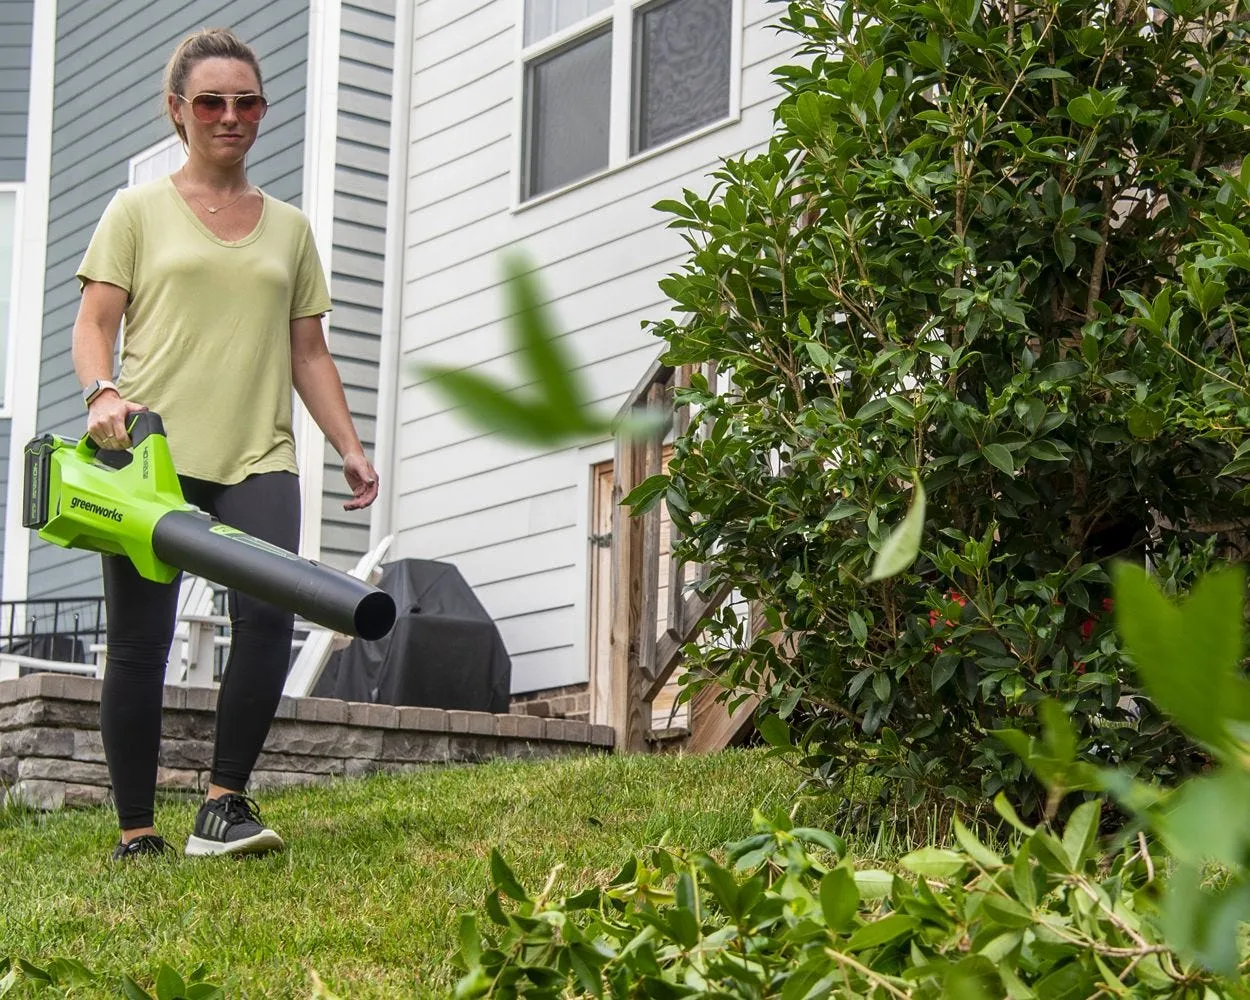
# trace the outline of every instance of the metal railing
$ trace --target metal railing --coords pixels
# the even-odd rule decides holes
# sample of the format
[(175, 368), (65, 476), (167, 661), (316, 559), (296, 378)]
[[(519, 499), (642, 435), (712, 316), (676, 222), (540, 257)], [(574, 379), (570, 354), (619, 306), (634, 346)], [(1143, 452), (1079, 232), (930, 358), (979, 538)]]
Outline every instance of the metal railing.
[(0, 601), (0, 651), (16, 656), (78, 664), (94, 663), (95, 655), (92, 647), (104, 644), (106, 621), (103, 596), (86, 596)]

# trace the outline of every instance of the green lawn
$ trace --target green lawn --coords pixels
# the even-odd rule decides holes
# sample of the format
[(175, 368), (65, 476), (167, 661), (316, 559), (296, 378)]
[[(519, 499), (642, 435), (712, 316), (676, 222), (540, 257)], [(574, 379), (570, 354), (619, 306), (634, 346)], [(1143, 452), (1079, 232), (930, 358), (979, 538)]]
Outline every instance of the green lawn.
[[(800, 779), (796, 771), (758, 751), (733, 751), (711, 756), (585, 757), (545, 763), (495, 763), (349, 781), (260, 797), (264, 818), (288, 839), (288, 852), (268, 858), (151, 860), (119, 867), (106, 859), (115, 838), (113, 815), (104, 809), (39, 816), (14, 811), (0, 816), (0, 954), (46, 963), (56, 956), (76, 958), (115, 983), (126, 973), (149, 989), (162, 961), (185, 973), (204, 962), (229, 997), (308, 998), (314, 969), (331, 991), (348, 998), (444, 995), (457, 976), (453, 962), (458, 913), (480, 909), (491, 847), (499, 847), (524, 883), (539, 887), (556, 865), (564, 865), (558, 885), (573, 887), (616, 870), (630, 852), (658, 841), (666, 830), (677, 844), (711, 849), (748, 832), (752, 807), (789, 808)], [(158, 807), (157, 829), (181, 847), (196, 807), (191, 800), (169, 800)], [(827, 820), (823, 807), (804, 805), (799, 815), (815, 825)]]

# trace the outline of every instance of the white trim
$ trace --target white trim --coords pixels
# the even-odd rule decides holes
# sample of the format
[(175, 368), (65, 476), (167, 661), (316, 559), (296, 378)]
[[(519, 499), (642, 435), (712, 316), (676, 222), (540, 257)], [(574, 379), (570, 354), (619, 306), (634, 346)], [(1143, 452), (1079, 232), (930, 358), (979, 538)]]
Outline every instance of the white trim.
[[(317, 249), (329, 280), (332, 255), (334, 199), (342, 0), (310, 0), (306, 93), (304, 113), (305, 119), (302, 207), (311, 224)], [(301, 523), (300, 554), (313, 560), (320, 556), (325, 437), (296, 394), (293, 402), (294, 430), (301, 485)], [(324, 334), (329, 341), (328, 326), (323, 319)]]
[[(731, 26), (729, 110), (725, 116), (666, 142), (631, 155), (634, 93), (634, 21), (640, 9), (660, 5), (668, 0), (614, 0), (611, 6), (529, 46), (524, 46), (525, 0), (516, 0), (518, 15), (515, 47), (513, 153), (510, 212), (514, 214), (617, 172), (627, 167), (690, 142), (740, 120), (741, 110), (743, 36), (745, 29), (744, 0), (731, 0)], [(612, 22), (612, 41), (608, 162), (605, 167), (563, 186), (530, 198), (524, 198), (525, 168), (526, 66), (547, 53), (601, 29), (610, 18)]]
[(383, 285), (374, 464), (380, 480), (380, 493), (371, 510), (369, 547), (373, 549), (394, 532), (394, 502), (398, 494), (398, 464), (395, 459), (402, 366), (401, 362), (403, 321), (404, 265), (407, 242), (407, 194), (409, 177), (410, 105), (415, 30), (413, 20), (413, 5), (405, 0), (398, 0), (395, 13), (391, 105), (390, 146), (388, 156), (387, 222), (383, 268)]
[(579, 447), (577, 454), (582, 471), (577, 483), (576, 502), (576, 526), (580, 543), (574, 563), (574, 570), (582, 584), (576, 596), (572, 642), (574, 663), (581, 665), (578, 679), (567, 683), (589, 682), (591, 678), (590, 658), (593, 653), (589, 644), (593, 609), (591, 600), (592, 564), (592, 549), (589, 540), (593, 530), (595, 513), (595, 470), (598, 465), (615, 458), (615, 440), (607, 440)]
[(30, 533), (22, 524), (22, 490), (25, 443), (36, 435), (40, 363), (42, 342), (54, 97), (57, 0), (34, 0), (29, 98), (27, 122), (26, 177), (22, 212), (20, 253), (15, 254), (19, 263), (20, 307), (13, 326), (24, 335), (10, 338), (16, 343), (8, 366), (13, 374), (11, 394), (5, 395), (11, 410), (8, 480), (9, 501), (6, 507), (2, 584), (0, 594), (4, 600), (24, 600), (28, 590)]
[(130, 157), (128, 167), (128, 186), (135, 187), (137, 167), (145, 161), (163, 155), (173, 148), (181, 148), (183, 152), (183, 161), (186, 161), (186, 148), (180, 137), (175, 133)]
[(0, 402), (0, 418), (12, 418), (13, 412), (14, 370), (18, 324), (23, 318), (22, 302), (23, 294), (22, 250), (25, 183), (21, 182), (0, 183), (0, 193), (14, 193), (13, 241), (10, 274), (9, 305), (4, 346), (5, 365), (0, 390), (4, 393)]

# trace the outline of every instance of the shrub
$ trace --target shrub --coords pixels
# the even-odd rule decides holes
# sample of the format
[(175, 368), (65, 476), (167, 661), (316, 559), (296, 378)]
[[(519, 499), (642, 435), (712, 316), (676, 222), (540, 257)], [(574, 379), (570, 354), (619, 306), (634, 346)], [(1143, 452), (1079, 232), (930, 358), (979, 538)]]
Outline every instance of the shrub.
[[(1250, 42), (1234, 2), (1045, 0), (822, 3), (791, 2), (780, 26), (797, 37), (801, 60), (775, 72), (786, 90), (767, 151), (724, 163), (711, 193), (660, 203), (692, 247), (685, 266), (662, 283), (678, 318), (655, 324), (669, 364), (697, 366), (683, 398), (702, 408), (704, 421), (679, 439), (667, 480), (647, 484), (634, 498), (664, 496), (681, 537), (676, 556), (709, 565), (709, 588), (727, 580), (761, 609), (762, 631), (753, 639), (731, 608), (712, 620), (710, 644), (689, 651), (695, 683), (764, 692), (763, 714), (782, 717), (817, 780), (868, 773), (899, 812), (934, 799), (971, 810), (1006, 789), (1028, 818), (1041, 815), (1042, 792), (993, 731), (1032, 726), (1039, 702), (1054, 698), (1073, 721), (1082, 755), (1170, 781), (1193, 772), (1208, 759), (1129, 683), (1111, 619), (1106, 565), (1114, 557), (1152, 564), (1169, 592), (1184, 592), (1215, 557), (1240, 552), (1246, 520), (1248, 398), (1244, 356), (1249, 326), (1250, 116), (1243, 110)], [(911, 501), (915, 481), (927, 492), (930, 525), (914, 566), (894, 578), (869, 583), (869, 566)], [(698, 366), (716, 365), (730, 387), (714, 393)]]

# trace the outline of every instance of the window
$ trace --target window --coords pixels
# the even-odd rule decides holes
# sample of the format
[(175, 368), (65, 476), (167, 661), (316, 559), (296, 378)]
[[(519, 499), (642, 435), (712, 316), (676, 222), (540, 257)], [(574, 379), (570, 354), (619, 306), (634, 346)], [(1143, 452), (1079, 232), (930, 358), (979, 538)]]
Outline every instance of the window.
[(166, 176), (178, 170), (186, 161), (187, 157), (185, 148), (178, 136), (174, 134), (131, 158), (129, 164), (129, 186), (134, 186)]
[(524, 0), (520, 196), (523, 201), (547, 194), (734, 116), (733, 68), (736, 57), (738, 0)]
[(0, 395), (0, 407), (8, 408), (9, 363), (12, 326), (16, 312), (17, 283), (16, 279), (17, 257), (15, 250), (19, 237), (19, 190), (16, 185), (0, 186)]

